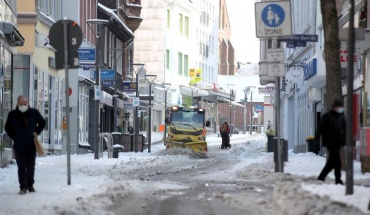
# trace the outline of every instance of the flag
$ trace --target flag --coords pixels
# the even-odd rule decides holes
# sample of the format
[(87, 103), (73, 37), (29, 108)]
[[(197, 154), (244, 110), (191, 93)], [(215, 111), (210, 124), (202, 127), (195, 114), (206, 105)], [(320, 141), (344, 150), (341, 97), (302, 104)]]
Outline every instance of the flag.
[(195, 73), (195, 77), (194, 77), (190, 80), (190, 84), (191, 86), (194, 85), (200, 81), (201, 81), (202, 77), (201, 76), (202, 70), (203, 69), (199, 68), (197, 69), (196, 69)]

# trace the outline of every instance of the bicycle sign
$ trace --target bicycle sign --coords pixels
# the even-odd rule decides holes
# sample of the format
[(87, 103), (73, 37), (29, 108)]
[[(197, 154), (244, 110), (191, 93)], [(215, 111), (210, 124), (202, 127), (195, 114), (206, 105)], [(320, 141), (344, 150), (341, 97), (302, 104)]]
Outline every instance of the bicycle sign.
[(290, 1), (276, 1), (272, 2), (256, 2), (255, 5), (256, 34), (256, 38), (273, 37), (286, 36), (292, 34), (291, 22)]

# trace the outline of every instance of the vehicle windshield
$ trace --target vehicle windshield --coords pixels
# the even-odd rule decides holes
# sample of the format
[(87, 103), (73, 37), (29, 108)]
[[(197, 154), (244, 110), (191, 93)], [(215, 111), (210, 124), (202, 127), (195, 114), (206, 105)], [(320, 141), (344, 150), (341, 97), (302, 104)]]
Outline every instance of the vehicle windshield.
[(184, 112), (178, 111), (180, 112), (172, 112), (171, 121), (171, 123), (174, 123), (176, 127), (180, 128), (184, 128), (188, 126), (187, 125), (197, 128), (203, 128), (204, 124), (203, 120), (204, 116), (204, 114), (203, 113), (193, 112)]

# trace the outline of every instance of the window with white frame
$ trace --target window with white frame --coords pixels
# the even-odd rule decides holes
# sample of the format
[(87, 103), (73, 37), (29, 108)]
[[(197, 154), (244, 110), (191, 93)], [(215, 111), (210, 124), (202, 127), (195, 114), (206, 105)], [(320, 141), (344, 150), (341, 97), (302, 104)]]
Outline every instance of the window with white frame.
[(35, 103), (34, 107), (39, 110), (41, 114), (44, 118), (46, 122), (46, 124), (45, 128), (40, 136), (40, 139), (42, 143), (49, 144), (49, 106), (50, 108), (49, 99), (49, 85), (50, 87), (49, 80), (49, 74), (46, 72), (41, 71), (36, 67), (34, 68), (35, 86), (35, 95), (34, 99)]
[(179, 34), (182, 35), (183, 35), (183, 16), (180, 12), (179, 17)]
[(169, 69), (170, 67), (170, 51), (168, 48), (166, 51), (166, 69)]
[(184, 76), (187, 77), (189, 76), (189, 70), (188, 72), (189, 68), (189, 62), (188, 55), (184, 55)]
[(55, 141), (54, 141), (56, 145), (61, 145), (62, 143), (62, 126), (61, 128), (62, 122), (62, 107), (63, 103), (62, 102), (63, 98), (64, 86), (64, 80), (61, 78), (57, 77), (53, 80), (55, 80), (55, 117), (55, 126), (54, 124), (55, 130), (54, 128)]
[(183, 54), (179, 52), (178, 55), (178, 73), (179, 75), (183, 75), (183, 61), (182, 57), (183, 59)]
[(189, 38), (189, 17), (185, 16), (185, 34), (186, 38)]
[(167, 24), (167, 29), (170, 29), (171, 25), (171, 12), (168, 8), (167, 11), (167, 19), (166, 26)]
[(84, 144), (88, 143), (88, 128), (89, 119), (88, 115), (89, 111), (89, 99), (88, 90), (87, 86), (83, 85), (79, 85), (79, 92), (80, 90), (79, 97), (79, 109), (78, 124), (79, 122), (78, 130), (79, 128), (78, 133), (79, 143)]

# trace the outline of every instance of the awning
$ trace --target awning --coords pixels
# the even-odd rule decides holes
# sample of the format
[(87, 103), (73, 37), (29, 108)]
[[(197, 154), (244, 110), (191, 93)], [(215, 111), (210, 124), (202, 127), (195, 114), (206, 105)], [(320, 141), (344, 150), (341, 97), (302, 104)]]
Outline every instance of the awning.
[[(208, 100), (208, 101), (216, 103), (220, 101), (223, 102), (225, 101), (221, 99), (224, 98), (228, 98), (229, 101), (230, 96), (230, 92), (222, 91), (208, 90), (209, 96), (203, 97), (203, 99)], [(235, 100), (235, 95), (231, 95), (231, 100)]]
[[(239, 107), (245, 107), (243, 105), (238, 103), (234, 101), (231, 101), (231, 105)], [(219, 100), (226, 101), (224, 102), (230, 103), (230, 99), (225, 99), (227, 98), (220, 97)]]
[(192, 88), (188, 86), (180, 86), (180, 93), (184, 95), (196, 97), (208, 96), (209, 94), (209, 92), (205, 90), (202, 90), (198, 88), (194, 87)]
[(24, 39), (20, 33), (12, 23), (8, 22), (0, 22), (0, 30), (4, 35), (7, 41), (10, 45), (11, 46), (23, 46), (24, 44)]
[(108, 29), (114, 33), (117, 37), (117, 38), (123, 42), (125, 42), (133, 38), (134, 38), (134, 34), (132, 32), (119, 18), (113, 10), (107, 7), (100, 3), (98, 3), (98, 6), (101, 11), (106, 17), (101, 17), (104, 18), (108, 18), (109, 22), (107, 26)]

